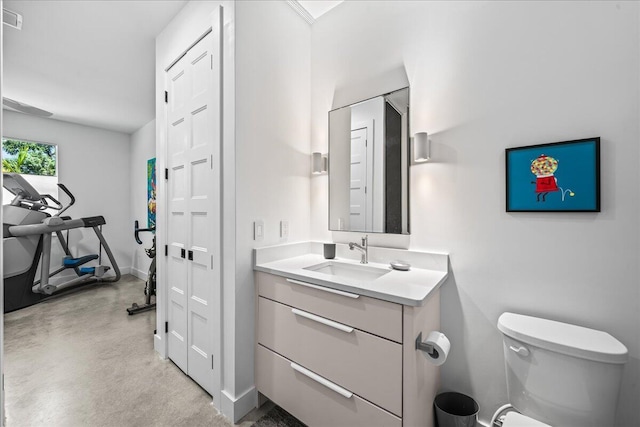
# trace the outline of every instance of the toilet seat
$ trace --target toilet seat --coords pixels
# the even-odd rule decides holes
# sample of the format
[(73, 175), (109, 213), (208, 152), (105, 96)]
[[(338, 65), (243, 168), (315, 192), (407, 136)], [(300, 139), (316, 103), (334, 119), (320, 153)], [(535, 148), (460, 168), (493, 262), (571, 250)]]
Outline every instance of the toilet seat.
[(523, 415), (517, 412), (512, 412), (507, 413), (503, 422), (502, 427), (553, 427), (541, 422), (529, 417)]

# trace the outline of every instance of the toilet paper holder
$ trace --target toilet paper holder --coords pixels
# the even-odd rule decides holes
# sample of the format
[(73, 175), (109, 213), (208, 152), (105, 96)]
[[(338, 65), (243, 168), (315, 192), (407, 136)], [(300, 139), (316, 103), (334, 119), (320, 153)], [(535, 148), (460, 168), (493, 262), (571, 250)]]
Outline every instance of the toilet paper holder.
[(418, 350), (425, 352), (430, 356), (433, 358), (438, 358), (439, 356), (439, 352), (432, 345), (425, 342), (422, 342), (422, 332), (420, 332), (417, 337), (415, 343), (415, 349)]

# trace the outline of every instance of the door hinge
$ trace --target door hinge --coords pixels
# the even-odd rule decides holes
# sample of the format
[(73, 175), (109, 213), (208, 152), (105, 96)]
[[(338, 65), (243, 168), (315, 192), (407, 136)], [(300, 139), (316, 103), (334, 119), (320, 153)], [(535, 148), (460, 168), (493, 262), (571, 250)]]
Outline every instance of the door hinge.
[(364, 189), (365, 195), (367, 192), (367, 188), (365, 185)]
[(165, 98), (165, 103), (168, 103), (168, 92), (166, 91), (164, 92)]
[(168, 245), (165, 245), (165, 256), (168, 256)]
[(169, 171), (168, 168), (165, 168), (165, 180), (168, 180), (169, 175)]
[(166, 321), (165, 324), (165, 333), (168, 333), (169, 332), (168, 321)]
[(214, 370), (214, 357), (212, 353), (211, 358), (211, 369)]

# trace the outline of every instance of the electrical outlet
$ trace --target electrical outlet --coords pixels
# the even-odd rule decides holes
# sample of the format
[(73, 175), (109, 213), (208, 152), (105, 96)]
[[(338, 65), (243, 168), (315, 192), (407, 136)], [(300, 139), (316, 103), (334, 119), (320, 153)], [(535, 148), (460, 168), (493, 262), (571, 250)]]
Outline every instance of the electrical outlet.
[(254, 222), (254, 241), (262, 241), (264, 237), (264, 221), (262, 220), (257, 220), (255, 221)]
[(288, 239), (289, 235), (289, 221), (287, 220), (281, 220), (280, 225), (280, 237), (285, 240)]

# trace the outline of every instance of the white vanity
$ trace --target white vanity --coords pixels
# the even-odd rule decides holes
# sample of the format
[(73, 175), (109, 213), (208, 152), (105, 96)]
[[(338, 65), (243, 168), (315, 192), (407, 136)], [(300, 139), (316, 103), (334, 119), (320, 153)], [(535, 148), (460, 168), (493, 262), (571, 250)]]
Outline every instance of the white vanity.
[[(258, 391), (309, 426), (433, 426), (433, 400), (439, 385), (439, 368), (430, 362), (415, 347), (417, 334), (425, 335), (440, 328), (440, 286), (448, 275), (448, 256), (381, 248), (371, 248), (368, 265), (360, 265), (358, 254), (349, 253), (347, 246), (338, 244), (336, 260), (323, 259), (321, 243), (305, 242), (255, 249), (256, 307), (256, 365), (255, 380)], [(388, 262), (400, 259), (413, 265), (410, 271), (390, 270)]]

